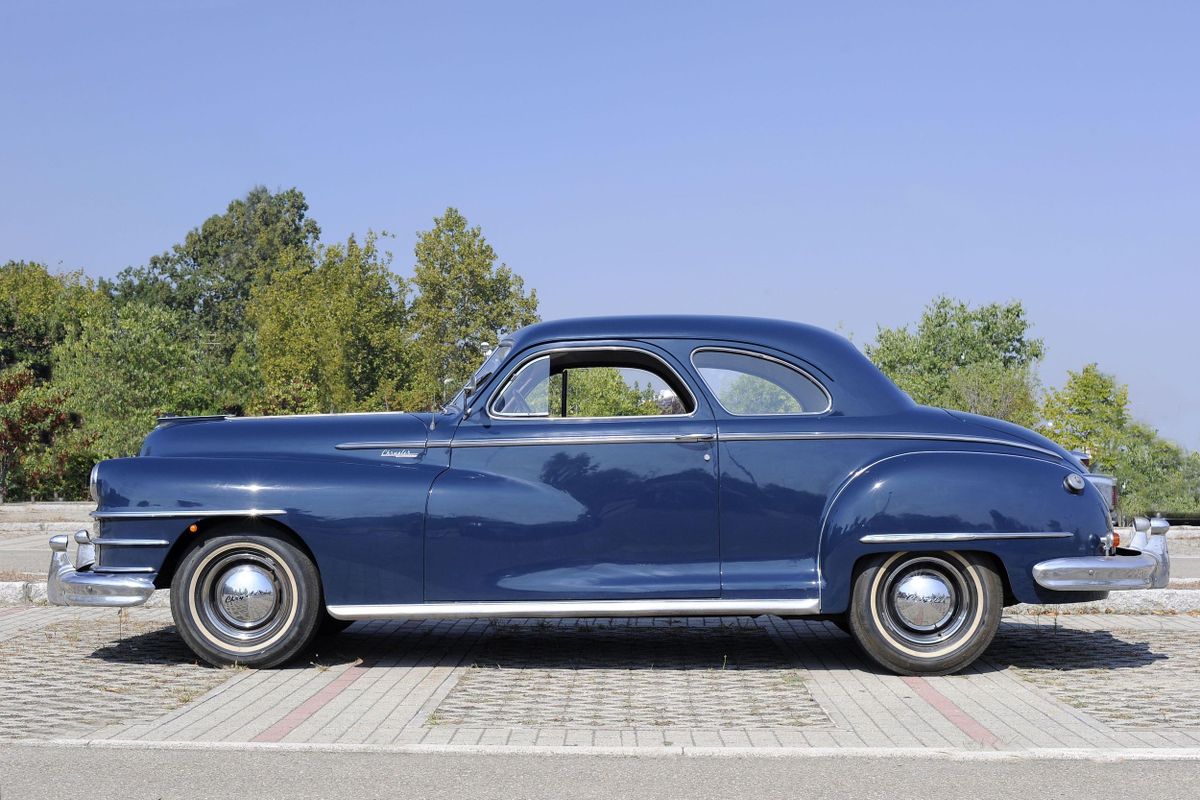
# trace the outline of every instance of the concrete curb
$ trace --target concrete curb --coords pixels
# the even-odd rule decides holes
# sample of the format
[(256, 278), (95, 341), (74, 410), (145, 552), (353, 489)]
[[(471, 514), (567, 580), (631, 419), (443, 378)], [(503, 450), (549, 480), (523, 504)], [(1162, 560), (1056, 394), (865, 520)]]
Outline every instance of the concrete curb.
[(292, 752), (338, 752), (343, 753), (571, 756), (650, 757), (816, 758), (849, 758), (932, 759), (958, 761), (999, 761), (1064, 760), (1102, 762), (1149, 761), (1200, 761), (1200, 747), (1107, 749), (1103, 748), (1036, 748), (1024, 750), (977, 750), (942, 748), (865, 747), (758, 747), (645, 746), (641, 747), (471, 745), (424, 744), (386, 745), (327, 743), (284, 743), (197, 741), (190, 742), (95, 739), (59, 739), (41, 740), (18, 739), (0, 743), (28, 747), (65, 747), (93, 749)]

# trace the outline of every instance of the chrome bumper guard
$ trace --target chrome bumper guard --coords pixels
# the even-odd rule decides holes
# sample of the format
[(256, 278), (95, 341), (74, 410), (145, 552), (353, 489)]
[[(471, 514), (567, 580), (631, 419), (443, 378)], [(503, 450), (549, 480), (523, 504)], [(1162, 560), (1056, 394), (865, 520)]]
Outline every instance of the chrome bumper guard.
[(1044, 588), (1059, 591), (1100, 591), (1154, 589), (1165, 588), (1169, 581), (1170, 564), (1167, 542), (1168, 522), (1161, 518), (1148, 519), (1139, 517), (1134, 521), (1134, 533), (1129, 547), (1118, 547), (1112, 555), (1052, 559), (1034, 565), (1033, 573), (1034, 580)]
[(47, 596), (50, 604), (68, 606), (127, 607), (145, 603), (154, 591), (153, 581), (149, 577), (98, 573), (91, 570), (95, 557), (95, 548), (86, 531), (78, 531), (74, 538), (78, 544), (77, 563), (73, 565), (68, 554), (68, 537), (64, 535), (53, 536), (49, 541), (52, 554), (48, 575)]

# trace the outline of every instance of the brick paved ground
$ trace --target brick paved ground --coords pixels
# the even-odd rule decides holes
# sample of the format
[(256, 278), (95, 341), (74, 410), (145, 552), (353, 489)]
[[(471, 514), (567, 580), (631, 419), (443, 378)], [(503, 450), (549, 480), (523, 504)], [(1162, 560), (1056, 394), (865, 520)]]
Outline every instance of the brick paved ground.
[(165, 609), (135, 609), (122, 619), (112, 610), (0, 608), (0, 738), (73, 738), (184, 742), (259, 742), (412, 745), (498, 745), (630, 747), (900, 747), (1022, 751), (1043, 748), (1199, 748), (1200, 732), (1200, 618), (1185, 616), (1093, 616), (1008, 618), (989, 653), (964, 675), (924, 679), (888, 676), (865, 666), (849, 639), (831, 625), (771, 618), (664, 620), (356, 623), (342, 636), (322, 641), (298, 663), (280, 670), (213, 669), (197, 665), (176, 637)]

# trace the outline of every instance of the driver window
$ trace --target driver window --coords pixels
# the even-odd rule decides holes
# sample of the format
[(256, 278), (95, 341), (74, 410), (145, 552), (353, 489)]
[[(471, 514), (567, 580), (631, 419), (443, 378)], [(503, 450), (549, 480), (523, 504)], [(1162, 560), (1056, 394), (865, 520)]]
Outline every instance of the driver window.
[(635, 351), (608, 350), (604, 351), (569, 351), (536, 358), (520, 368), (499, 393), (492, 406), (492, 414), (502, 416), (556, 418), (600, 418), (689, 414), (695, 406), (691, 396), (678, 377), (655, 358)]

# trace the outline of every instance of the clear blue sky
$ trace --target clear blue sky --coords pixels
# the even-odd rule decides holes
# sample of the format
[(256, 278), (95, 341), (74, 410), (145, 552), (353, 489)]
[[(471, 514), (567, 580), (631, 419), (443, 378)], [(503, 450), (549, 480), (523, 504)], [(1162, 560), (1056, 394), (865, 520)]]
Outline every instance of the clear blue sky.
[(1196, 321), (1200, 287), (1200, 3), (913, 3), (310, 3), (162, 2), (72, 4), (7, 0), (0, 9), (0, 257), (29, 259), (106, 276), (164, 249), (255, 184), (303, 189), (328, 242), (370, 228), (394, 231), (398, 271), (409, 271), (413, 233), (449, 204), (460, 208), (539, 294), (544, 317), (626, 312), (720, 312), (802, 319), (871, 340), (876, 327), (914, 321), (930, 298), (942, 292), (977, 303), (1020, 298), (1049, 348), (1041, 376), (1050, 386), (1093, 359), (1129, 384), (1135, 413), (1178, 441), (1200, 449)]

